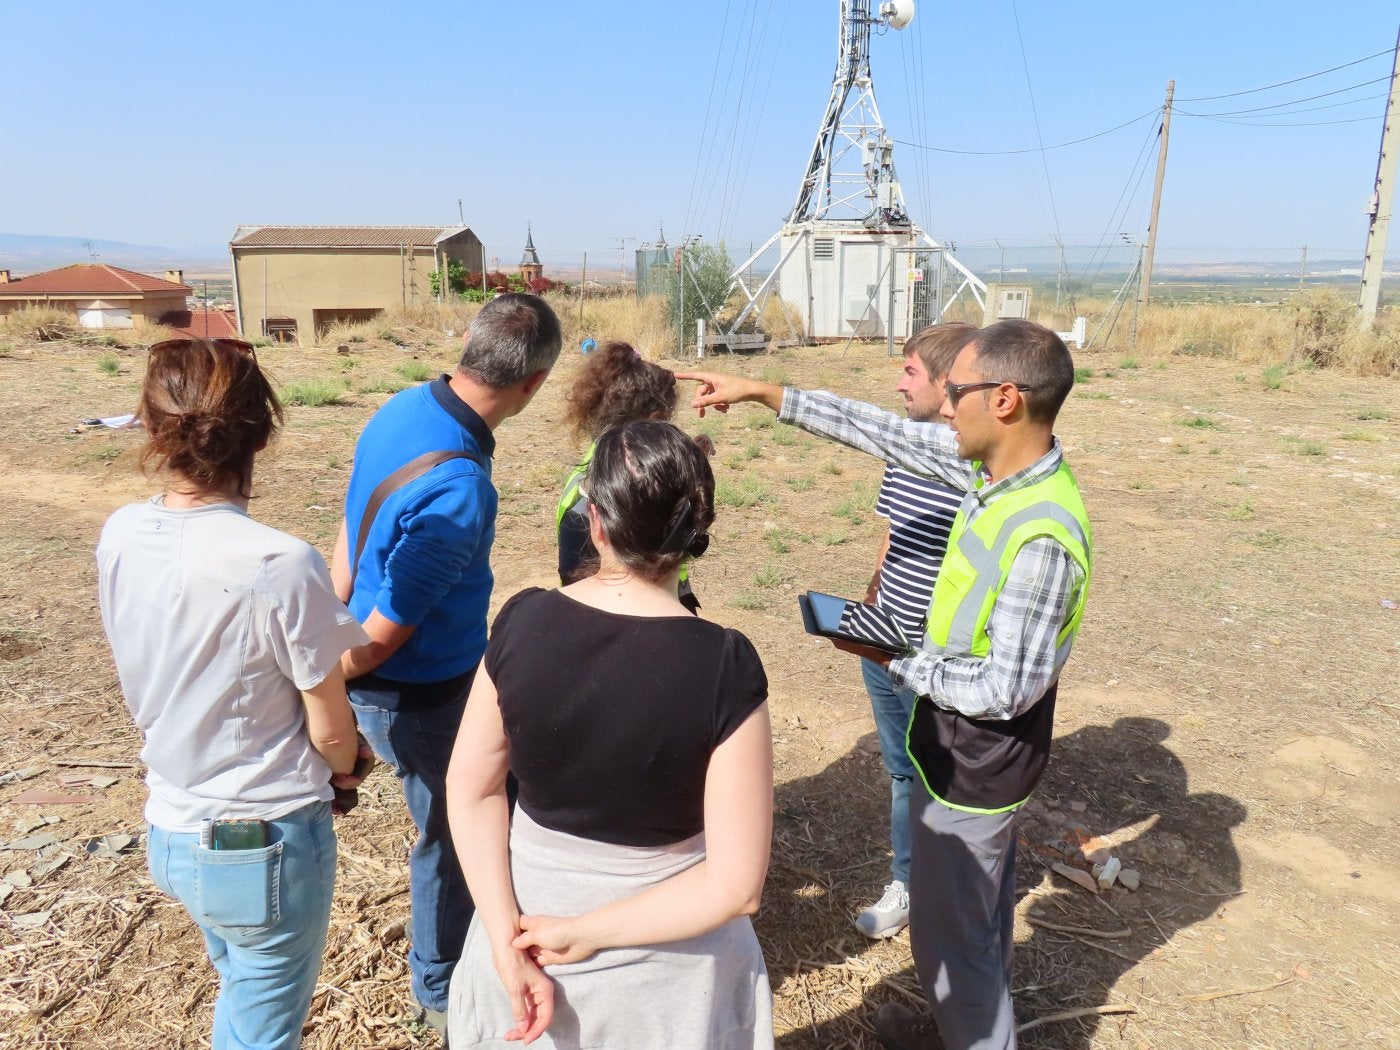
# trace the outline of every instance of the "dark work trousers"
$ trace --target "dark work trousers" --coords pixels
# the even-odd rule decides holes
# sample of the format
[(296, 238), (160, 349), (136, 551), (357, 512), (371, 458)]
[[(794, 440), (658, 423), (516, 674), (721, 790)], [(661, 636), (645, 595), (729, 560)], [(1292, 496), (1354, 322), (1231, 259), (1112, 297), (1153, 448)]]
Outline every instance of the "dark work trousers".
[(1009, 1050), (1017, 1045), (1011, 998), (1015, 871), (1015, 812), (987, 815), (958, 811), (932, 799), (916, 779), (911, 804), (911, 944), (920, 982), (948, 1050)]

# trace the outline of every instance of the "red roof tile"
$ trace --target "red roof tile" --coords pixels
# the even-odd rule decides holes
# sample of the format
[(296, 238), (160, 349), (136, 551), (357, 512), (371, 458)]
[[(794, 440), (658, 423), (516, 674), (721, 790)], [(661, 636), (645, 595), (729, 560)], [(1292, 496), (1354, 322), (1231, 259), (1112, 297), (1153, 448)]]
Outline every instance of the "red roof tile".
[(215, 309), (198, 309), (193, 311), (188, 310), (168, 311), (160, 317), (159, 323), (189, 337), (213, 339), (218, 338), (240, 338), (232, 312)]
[(194, 290), (189, 286), (104, 264), (76, 264), (13, 280), (0, 286), (0, 296), (31, 296), (49, 294), (129, 295), (152, 292), (182, 292), (188, 295)]

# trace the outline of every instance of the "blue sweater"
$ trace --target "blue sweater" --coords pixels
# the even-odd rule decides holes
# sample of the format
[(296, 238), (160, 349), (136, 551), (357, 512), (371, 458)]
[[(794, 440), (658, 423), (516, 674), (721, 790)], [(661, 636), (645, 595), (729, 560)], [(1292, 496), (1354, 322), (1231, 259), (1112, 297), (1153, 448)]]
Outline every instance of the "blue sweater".
[(475, 453), (481, 464), (460, 458), (443, 463), (394, 492), (381, 504), (360, 557), (349, 609), (362, 624), (374, 610), (399, 625), (417, 627), (402, 647), (378, 668), (375, 676), (403, 683), (438, 683), (469, 673), (479, 663), (486, 646), (488, 608), (493, 582), (489, 561), (498, 499), (489, 471), (495, 444), (489, 426), (451, 390), (445, 374), (437, 380), (396, 394), (369, 421), (358, 440), (344, 508), (350, 552), (353, 558), (364, 509), (374, 489), (386, 476), (421, 454), (442, 449)]

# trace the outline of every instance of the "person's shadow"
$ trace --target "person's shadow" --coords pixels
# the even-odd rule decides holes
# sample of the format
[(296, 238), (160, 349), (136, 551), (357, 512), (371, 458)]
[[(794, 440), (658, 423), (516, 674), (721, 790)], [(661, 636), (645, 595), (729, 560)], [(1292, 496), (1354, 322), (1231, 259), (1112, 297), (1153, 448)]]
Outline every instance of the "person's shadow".
[[(1220, 794), (1190, 794), (1184, 764), (1164, 743), (1171, 733), (1167, 724), (1152, 718), (1122, 718), (1110, 726), (1087, 726), (1055, 740), (1046, 776), (1018, 822), (1017, 907), (1032, 936), (1016, 945), (1013, 985), (1017, 1023), (1024, 1026), (1052, 1014), (1101, 1006), (1117, 1001), (1113, 989), (1123, 975), (1179, 931), (1211, 916), (1240, 891), (1239, 860), (1231, 833), (1247, 812), (1237, 800)], [(888, 879), (888, 782), (878, 759), (859, 746), (815, 775), (787, 782), (777, 789), (773, 859), (758, 928), (775, 993), (780, 1050), (879, 1047), (870, 1024), (877, 1006), (889, 1000), (918, 1008), (923, 1002), (905, 935), (887, 944), (869, 941), (854, 929), (850, 918)], [(1049, 871), (1053, 861), (1088, 866), (1080, 849), (1106, 845), (1108, 852), (1142, 876), (1137, 892), (1114, 888), (1097, 898)], [(1087, 1050), (1099, 1023), (1116, 1019), (1089, 1016), (1034, 1026), (1019, 1038), (1023, 1050)], [(1055, 927), (1130, 932), (1126, 937), (1103, 940)]]

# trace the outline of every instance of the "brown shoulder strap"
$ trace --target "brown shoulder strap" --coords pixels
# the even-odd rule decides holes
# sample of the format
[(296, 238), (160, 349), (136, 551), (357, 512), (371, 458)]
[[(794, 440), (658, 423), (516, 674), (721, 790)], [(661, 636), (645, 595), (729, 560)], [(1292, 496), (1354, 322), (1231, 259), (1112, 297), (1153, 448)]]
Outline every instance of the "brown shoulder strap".
[(393, 493), (405, 485), (422, 476), (439, 464), (455, 459), (465, 459), (481, 465), (481, 459), (476, 455), (466, 451), (454, 451), (440, 450), (425, 453), (406, 463), (383, 479), (371, 494), (362, 516), (357, 536), (356, 547), (350, 567), (352, 592), (361, 556), (369, 533), (380, 506)]

